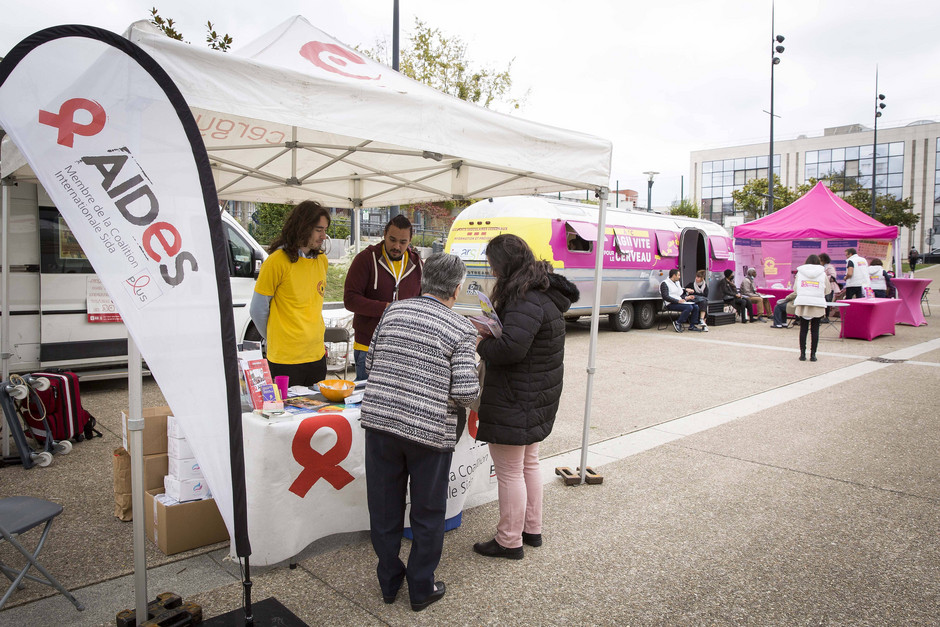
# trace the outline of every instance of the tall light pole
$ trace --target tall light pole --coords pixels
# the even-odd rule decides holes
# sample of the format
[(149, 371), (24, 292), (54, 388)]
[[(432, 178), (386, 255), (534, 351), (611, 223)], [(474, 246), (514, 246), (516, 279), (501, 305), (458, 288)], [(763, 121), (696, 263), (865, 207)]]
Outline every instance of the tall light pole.
[(394, 0), (393, 5), (393, 22), (392, 45), (392, 67), (396, 72), (399, 71), (399, 4), (398, 0)]
[(648, 212), (652, 212), (651, 205), (651, 192), (655, 175), (660, 173), (655, 171), (648, 171), (643, 173), (648, 175), (648, 201), (647, 208)]
[(780, 58), (775, 55), (784, 52), (785, 48), (781, 45), (785, 38), (781, 35), (774, 35), (774, 9), (772, 3), (772, 62), (771, 67), (770, 116), (769, 156), (768, 167), (768, 214), (773, 212), (774, 204), (774, 176), (773, 172), (774, 162), (774, 91), (774, 66), (780, 63)]
[(876, 185), (877, 159), (877, 136), (878, 120), (882, 115), (882, 111), (887, 105), (883, 102), (886, 96), (878, 93), (878, 69), (876, 65), (875, 104), (874, 131), (873, 139), (872, 172), (871, 205), (871, 217), (875, 219), (876, 211)]

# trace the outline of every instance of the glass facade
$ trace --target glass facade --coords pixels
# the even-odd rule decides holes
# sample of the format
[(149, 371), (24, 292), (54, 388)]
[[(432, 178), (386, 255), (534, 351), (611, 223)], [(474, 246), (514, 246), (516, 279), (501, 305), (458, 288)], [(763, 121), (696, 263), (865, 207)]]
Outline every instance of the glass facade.
[(872, 175), (874, 177), (876, 195), (892, 194), (896, 199), (903, 199), (902, 193), (904, 169), (904, 142), (878, 144), (876, 156), (873, 160), (873, 148), (872, 144), (805, 152), (805, 164), (804, 183), (814, 178), (823, 181), (835, 192), (857, 188), (872, 189)]
[[(754, 179), (767, 179), (768, 155), (729, 159), (702, 162), (702, 179), (701, 192), (702, 217), (720, 224), (724, 224), (724, 215), (734, 215), (735, 211), (732, 196), (733, 191), (742, 189), (745, 184)], [(773, 173), (780, 178), (780, 153), (773, 156)]]
[(932, 238), (925, 238), (927, 250), (931, 250), (940, 247), (940, 236), (936, 235), (940, 232), (940, 137), (936, 139), (935, 180), (933, 214), (932, 224), (926, 225), (929, 229), (932, 225)]

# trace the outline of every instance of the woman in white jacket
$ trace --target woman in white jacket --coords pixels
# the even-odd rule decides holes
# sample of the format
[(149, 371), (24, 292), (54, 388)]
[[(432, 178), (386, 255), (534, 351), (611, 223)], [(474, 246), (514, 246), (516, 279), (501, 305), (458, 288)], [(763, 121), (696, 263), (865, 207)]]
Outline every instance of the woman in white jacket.
[(816, 354), (819, 336), (819, 321), (825, 314), (827, 303), (825, 296), (831, 292), (830, 284), (819, 258), (815, 254), (809, 256), (804, 264), (797, 269), (795, 284), (796, 297), (794, 301), (795, 307), (795, 314), (800, 321), (800, 361), (806, 361), (806, 342), (807, 330), (811, 330), (811, 350), (810, 361), (817, 361)]

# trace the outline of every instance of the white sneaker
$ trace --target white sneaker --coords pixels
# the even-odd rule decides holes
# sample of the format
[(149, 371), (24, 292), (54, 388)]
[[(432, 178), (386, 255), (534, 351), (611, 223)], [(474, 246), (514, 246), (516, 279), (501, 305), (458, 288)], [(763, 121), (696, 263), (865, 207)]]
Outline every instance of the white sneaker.
[(710, 330), (709, 329), (707, 325), (703, 320), (700, 324), (701, 329), (703, 332), (707, 332)]

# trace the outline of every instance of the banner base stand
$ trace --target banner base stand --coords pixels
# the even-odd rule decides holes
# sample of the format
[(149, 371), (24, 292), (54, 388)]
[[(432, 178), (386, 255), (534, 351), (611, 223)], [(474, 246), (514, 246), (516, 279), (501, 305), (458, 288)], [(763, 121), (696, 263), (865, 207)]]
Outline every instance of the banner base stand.
[[(255, 625), (278, 625), (284, 627), (308, 627), (307, 623), (300, 619), (273, 597), (252, 604), (252, 611)], [(245, 624), (244, 608), (239, 608), (226, 613), (204, 621), (200, 624), (206, 627), (240, 627)]]

